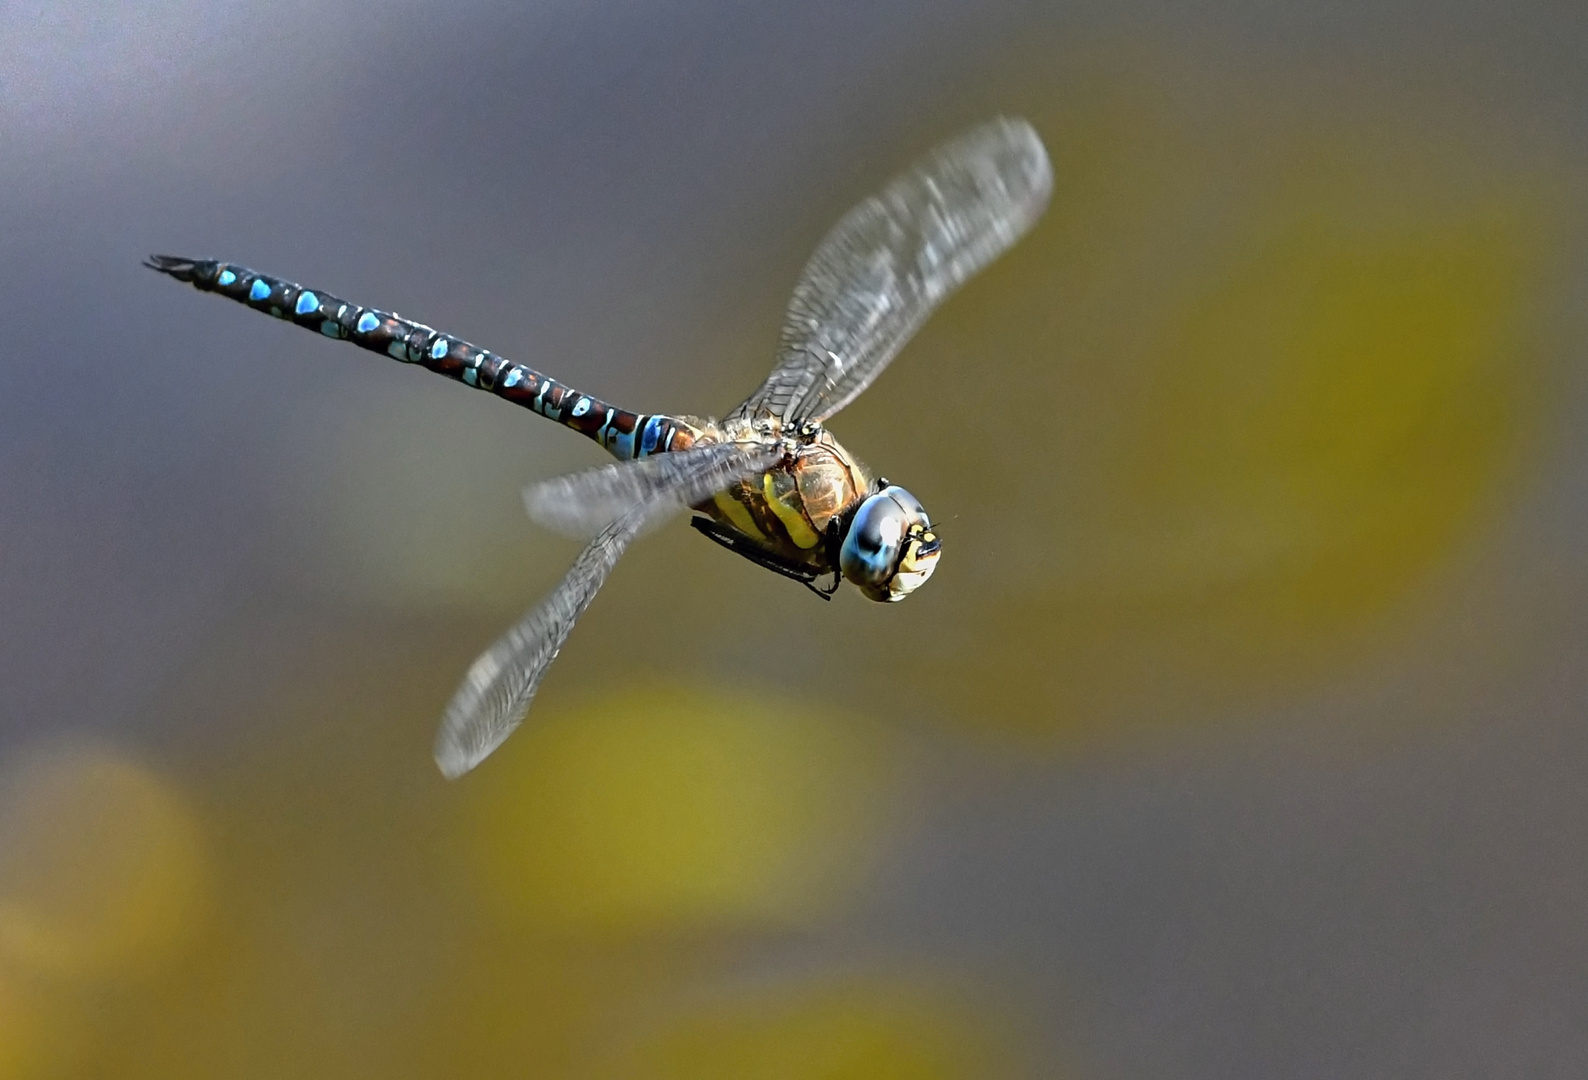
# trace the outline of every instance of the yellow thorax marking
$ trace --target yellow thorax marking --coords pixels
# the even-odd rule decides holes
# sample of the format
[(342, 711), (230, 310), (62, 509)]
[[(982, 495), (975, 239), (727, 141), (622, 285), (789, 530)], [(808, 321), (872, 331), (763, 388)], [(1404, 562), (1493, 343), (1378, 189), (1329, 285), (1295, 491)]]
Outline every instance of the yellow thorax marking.
[(715, 504), (726, 516), (733, 525), (742, 532), (759, 541), (765, 542), (767, 538), (759, 528), (748, 510), (727, 489), (716, 493), (714, 497)]
[[(768, 504), (783, 525), (792, 541), (801, 549), (811, 549), (817, 545), (820, 538), (807, 522), (800, 510), (789, 505), (775, 491), (772, 474), (768, 472), (763, 478), (763, 490)], [(789, 494), (797, 495), (797, 488), (791, 488)]]

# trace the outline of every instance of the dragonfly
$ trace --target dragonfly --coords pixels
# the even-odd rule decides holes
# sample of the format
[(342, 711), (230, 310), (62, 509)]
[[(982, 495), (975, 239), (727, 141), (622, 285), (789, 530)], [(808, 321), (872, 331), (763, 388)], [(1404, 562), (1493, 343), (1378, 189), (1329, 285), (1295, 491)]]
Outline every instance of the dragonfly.
[(444, 712), (433, 748), (442, 775), (454, 780), (476, 767), (521, 724), (554, 658), (632, 540), (676, 511), (690, 509), (695, 529), (730, 550), (829, 599), (846, 580), (871, 600), (896, 603), (932, 577), (942, 545), (925, 508), (909, 491), (873, 473), (833, 437), (824, 424), (868, 387), (945, 297), (1021, 238), (1045, 211), (1052, 187), (1051, 165), (1038, 134), (1026, 121), (998, 117), (943, 143), (849, 211), (820, 241), (797, 280), (780, 332), (774, 369), (758, 389), (722, 419), (626, 411), (568, 386), (541, 372), (421, 323), (226, 262), (154, 254), (144, 264), (170, 277), (312, 330), (493, 393), (592, 438), (619, 460), (614, 463), (528, 487), (527, 510), (541, 525), (589, 541), (559, 584), (474, 662)]

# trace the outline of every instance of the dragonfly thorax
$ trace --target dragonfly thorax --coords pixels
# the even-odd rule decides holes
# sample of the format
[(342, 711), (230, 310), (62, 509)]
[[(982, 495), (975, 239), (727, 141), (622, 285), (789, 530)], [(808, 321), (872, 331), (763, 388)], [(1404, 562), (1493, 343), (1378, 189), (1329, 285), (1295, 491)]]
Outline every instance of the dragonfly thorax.
[(721, 423), (696, 421), (702, 442), (776, 442), (783, 450), (782, 460), (765, 472), (730, 486), (695, 508), (755, 546), (729, 545), (764, 565), (778, 564), (798, 577), (833, 575), (833, 589), (841, 579), (850, 581), (868, 598), (883, 602), (897, 602), (924, 583), (935, 569), (941, 545), (919, 500), (902, 488), (877, 479), (822, 426), (810, 421), (792, 430), (767, 417), (733, 418)]
[(831, 523), (845, 514), (871, 487), (870, 473), (821, 427), (808, 436), (798, 436), (778, 428), (766, 433), (749, 421), (732, 419), (718, 423), (705, 422), (698, 442), (756, 442), (778, 446), (782, 452), (779, 461), (767, 471), (734, 484), (701, 509), (753, 539), (805, 561), (822, 554), (822, 541)]

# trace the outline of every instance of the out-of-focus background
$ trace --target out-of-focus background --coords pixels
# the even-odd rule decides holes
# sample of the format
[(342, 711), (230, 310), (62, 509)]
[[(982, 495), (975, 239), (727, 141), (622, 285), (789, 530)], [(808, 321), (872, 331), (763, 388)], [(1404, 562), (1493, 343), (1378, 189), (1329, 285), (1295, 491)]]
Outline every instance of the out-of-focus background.
[[(0, 1077), (416, 1077), (875, 1078), (1580, 1077), (1588, 1074), (1588, 396), (1588, 19), (1580, 2), (1116, 3), (505, 4), (283, 0), (268, 6), (15, 0), (0, 21)], [(674, 526), (635, 547), (575, 633), (525, 727), (475, 775), (449, 785), (429, 760), (432, 726), (469, 660), (562, 575), (577, 546), (532, 528), (519, 505), (522, 485), (601, 460), (593, 445), (506, 403), (201, 295), (138, 268), (148, 251), (225, 258), (422, 320), (639, 410), (726, 411), (766, 373), (785, 296), (809, 250), (841, 212), (933, 144), (992, 114), (1028, 116), (1048, 143), (1057, 181), (1050, 211), (1028, 239), (950, 301), (833, 430), (942, 518), (946, 553), (932, 585), (896, 608), (844, 593), (831, 606)]]

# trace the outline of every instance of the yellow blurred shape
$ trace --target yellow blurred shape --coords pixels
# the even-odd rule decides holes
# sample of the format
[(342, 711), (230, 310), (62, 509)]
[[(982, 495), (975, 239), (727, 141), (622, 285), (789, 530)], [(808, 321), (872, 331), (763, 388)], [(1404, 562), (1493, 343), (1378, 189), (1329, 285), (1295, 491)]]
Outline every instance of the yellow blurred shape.
[(866, 866), (890, 775), (877, 736), (848, 718), (771, 699), (662, 688), (643, 693), (628, 693), (556, 716), (542, 716), (469, 785), (469, 823), (487, 890), (507, 910), (542, 929), (609, 932), (682, 929), (714, 922), (782, 923), (802, 919), (838, 896)]
[(18, 1080), (23, 1077), (39, 1075), (44, 1055), (39, 1015), (24, 1000), (19, 990), (0, 978), (0, 1080)]
[(1266, 193), (1247, 224), (1257, 233), (1190, 308), (1165, 319), (1132, 448), (1121, 455), (1109, 515), (1126, 545), (1097, 553), (1099, 574), (1121, 593), (1193, 593), (1261, 580), (1275, 617), (1326, 618), (1336, 606), (1371, 606), (1446, 543), (1507, 462), (1529, 392), (1526, 370), (1512, 367), (1526, 347), (1521, 324), (1544, 229), (1534, 206), (1477, 202), (1430, 211), (1412, 190), (1387, 190), (1389, 177), (1336, 175), (1344, 155), (1325, 155), (1303, 177)]
[(133, 972), (172, 953), (192, 930), (199, 916), (206, 882), (196, 824), (180, 799), (146, 769), (102, 751), (82, 751), (38, 757), (13, 774), (0, 792), (0, 956), (41, 974), (76, 979)]
[(620, 1055), (596, 1075), (649, 1080), (953, 1080), (1020, 1075), (1006, 1053), (983, 1030), (985, 1019), (905, 983), (875, 983), (811, 989), (756, 991), (714, 1009), (695, 1012)]
[(974, 413), (942, 472), (964, 474), (965, 499), (984, 502), (957, 525), (993, 573), (967, 585), (939, 648), (905, 659), (924, 698), (985, 723), (1028, 732), (1113, 736), (1123, 719), (1178, 722), (1326, 671), (1372, 643), (1374, 624), (1502, 507), (1549, 422), (1551, 298), (1576, 225), (1560, 195), (1568, 183), (1544, 162), (1521, 162), (1497, 148), (1392, 124), (1264, 104), (1258, 87), (1199, 89), (1223, 105), (1179, 112), (1147, 73), (1140, 92), (1108, 83), (1071, 91), (1075, 103), (1047, 122), (1038, 119), (1056, 163), (1056, 192), (1047, 220), (990, 275), (998, 284), (943, 312), (953, 355), (997, 357), (1006, 370), (986, 374), (1011, 405)]

